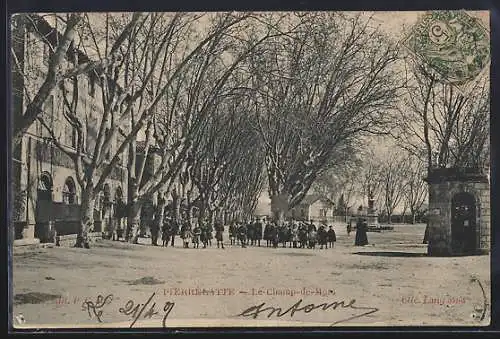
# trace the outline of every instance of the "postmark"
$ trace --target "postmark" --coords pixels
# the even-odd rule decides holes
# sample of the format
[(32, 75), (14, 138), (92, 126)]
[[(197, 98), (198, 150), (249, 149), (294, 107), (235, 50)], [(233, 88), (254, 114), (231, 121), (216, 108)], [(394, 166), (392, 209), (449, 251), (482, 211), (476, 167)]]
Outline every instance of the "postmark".
[(489, 33), (478, 20), (464, 11), (431, 11), (422, 16), (405, 40), (404, 45), (414, 56), (417, 62), (421, 63), (427, 71), (433, 75), (439, 81), (451, 84), (462, 89), (477, 78), (486, 68), (490, 60), (490, 46)]

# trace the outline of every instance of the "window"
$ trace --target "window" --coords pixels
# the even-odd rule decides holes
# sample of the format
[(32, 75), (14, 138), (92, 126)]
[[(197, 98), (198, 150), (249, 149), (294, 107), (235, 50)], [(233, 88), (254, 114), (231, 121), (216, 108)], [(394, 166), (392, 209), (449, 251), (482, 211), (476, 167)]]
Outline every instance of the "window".
[(88, 94), (92, 97), (96, 96), (95, 95), (95, 80), (94, 76), (90, 75), (88, 78)]
[(78, 146), (78, 135), (77, 128), (65, 118), (65, 132), (64, 145), (75, 148)]
[[(48, 97), (43, 105), (43, 113), (42, 117), (44, 121), (49, 127), (53, 129), (54, 127), (53, 120), (54, 122), (54, 99), (53, 95), (52, 95)], [(41, 136), (44, 138), (50, 138), (50, 134), (48, 130), (43, 126), (41, 126)]]
[(50, 48), (47, 43), (43, 43), (43, 53), (42, 57), (43, 63), (44, 65), (48, 65), (49, 63), (51, 53)]
[(71, 145), (73, 148), (77, 148), (78, 142), (78, 136), (77, 129), (73, 126), (71, 133)]
[(104, 192), (103, 197), (104, 195), (104, 201), (107, 202), (111, 202), (111, 190), (109, 184), (105, 184), (104, 187)]
[(123, 192), (121, 188), (122, 187), (117, 187), (115, 194), (115, 200), (116, 202), (123, 201)]
[[(111, 155), (110, 151), (111, 147), (109, 147), (107, 153), (106, 151), (105, 159), (109, 161), (111, 157)], [(108, 139), (109, 133), (110, 132), (109, 128), (106, 128), (105, 133), (105, 141), (109, 140)]]
[(100, 191), (95, 201), (94, 208), (97, 211), (101, 211), (104, 204), (104, 193), (101, 191)]
[(50, 95), (44, 104), (44, 112), (46, 116), (48, 116), (52, 117), (53, 115), (54, 97), (53, 95)]
[(40, 175), (38, 185), (38, 197), (37, 195), (38, 200), (52, 201), (52, 180), (51, 176), (48, 172), (44, 172)]
[(46, 172), (43, 172), (40, 177), (39, 181), (39, 185), (38, 189), (44, 191), (51, 191), (52, 189), (52, 180), (50, 174)]
[(71, 177), (68, 177), (65, 182), (65, 184), (63, 190), (63, 202), (66, 204), (76, 204), (76, 187), (74, 181)]

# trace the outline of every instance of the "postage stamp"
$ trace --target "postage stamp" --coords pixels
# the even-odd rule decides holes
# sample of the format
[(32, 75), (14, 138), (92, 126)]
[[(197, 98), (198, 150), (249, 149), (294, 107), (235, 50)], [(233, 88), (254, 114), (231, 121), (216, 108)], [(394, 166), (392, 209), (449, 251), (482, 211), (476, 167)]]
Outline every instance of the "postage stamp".
[(484, 71), (490, 60), (490, 43), (489, 34), (481, 22), (464, 11), (431, 11), (422, 16), (417, 24), (416, 23), (403, 44), (416, 56), (416, 58), (435, 74), (439, 80), (450, 83), (460, 88), (464, 85), (476, 79), (480, 73)]

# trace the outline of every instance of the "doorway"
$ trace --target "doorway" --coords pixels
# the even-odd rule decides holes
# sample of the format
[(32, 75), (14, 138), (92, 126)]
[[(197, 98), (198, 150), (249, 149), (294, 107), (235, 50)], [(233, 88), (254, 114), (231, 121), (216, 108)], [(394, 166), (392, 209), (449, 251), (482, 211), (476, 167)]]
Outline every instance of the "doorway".
[(37, 193), (37, 197), (35, 217), (35, 237), (41, 240), (41, 242), (45, 242), (49, 240), (50, 229), (53, 225), (52, 204), (52, 194), (53, 182), (50, 173), (44, 171), (39, 178)]
[(477, 248), (477, 241), (476, 208), (475, 197), (469, 193), (462, 192), (455, 195), (452, 200), (452, 210), (451, 216), (452, 226), (451, 230), (452, 240), (452, 249), (454, 253), (469, 254), (474, 253)]

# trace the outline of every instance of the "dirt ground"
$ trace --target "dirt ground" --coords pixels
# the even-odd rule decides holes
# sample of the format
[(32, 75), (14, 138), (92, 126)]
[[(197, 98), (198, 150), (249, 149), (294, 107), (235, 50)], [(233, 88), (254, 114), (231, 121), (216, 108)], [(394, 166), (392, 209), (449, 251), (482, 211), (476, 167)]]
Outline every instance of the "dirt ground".
[(142, 245), (131, 245), (123, 242), (99, 241), (91, 249), (61, 248), (13, 248), (13, 315), (25, 320), (17, 323), (16, 327), (162, 327), (164, 319), (166, 327), (207, 326), (342, 326), (467, 325), (489, 325), (490, 281), (490, 256), (426, 257), (426, 245), (422, 244), (425, 225), (395, 225), (395, 230), (368, 234), (369, 246), (354, 247), (354, 232), (348, 237), (343, 226), (336, 225), (337, 241), (333, 249), (266, 248), (264, 240), (259, 248), (230, 246), (225, 233), (225, 250), (217, 249), (215, 242), (207, 249), (183, 249), (179, 238), (174, 249), (148, 246), (149, 239), (142, 239)]

